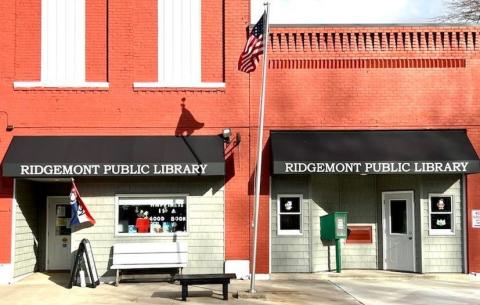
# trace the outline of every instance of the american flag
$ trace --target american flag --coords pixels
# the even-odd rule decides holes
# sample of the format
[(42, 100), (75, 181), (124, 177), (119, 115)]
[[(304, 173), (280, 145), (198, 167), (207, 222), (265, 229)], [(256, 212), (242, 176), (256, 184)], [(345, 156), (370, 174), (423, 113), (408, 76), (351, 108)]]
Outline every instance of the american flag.
[(246, 43), (243, 51), (239, 59), (238, 65), (238, 69), (243, 72), (248, 73), (253, 72), (256, 68), (257, 63), (258, 65), (260, 55), (262, 55), (264, 46), (263, 42), (264, 26), (264, 21), (266, 16), (265, 12), (260, 19), (255, 25), (251, 31)]

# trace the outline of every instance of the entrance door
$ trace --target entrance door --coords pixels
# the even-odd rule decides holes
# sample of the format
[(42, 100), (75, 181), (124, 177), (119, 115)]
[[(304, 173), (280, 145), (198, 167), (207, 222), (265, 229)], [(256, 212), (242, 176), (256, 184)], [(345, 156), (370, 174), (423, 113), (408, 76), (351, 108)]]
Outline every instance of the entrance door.
[(389, 192), (383, 193), (383, 218), (384, 224), (383, 228), (384, 244), (384, 269), (400, 271), (406, 271), (415, 272), (415, 243), (413, 191), (406, 192)]
[(48, 197), (47, 202), (47, 265), (47, 270), (70, 270), (71, 264), (71, 232), (70, 227), (71, 209), (68, 197)]

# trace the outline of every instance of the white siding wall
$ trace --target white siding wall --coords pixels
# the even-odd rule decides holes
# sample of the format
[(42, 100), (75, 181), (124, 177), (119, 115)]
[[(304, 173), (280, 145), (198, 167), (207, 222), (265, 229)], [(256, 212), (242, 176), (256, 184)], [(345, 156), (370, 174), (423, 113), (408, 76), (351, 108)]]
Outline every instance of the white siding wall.
[(158, 0), (158, 83), (169, 86), (183, 86), (188, 87), (197, 85), (201, 83), (201, 0)]
[(334, 243), (330, 243), (326, 241), (321, 240), (320, 223), (320, 217), (334, 211), (338, 211), (339, 205), (339, 185), (337, 176), (318, 175), (311, 178), (312, 216), (312, 243), (313, 247), (312, 256), (313, 272), (327, 271), (335, 268), (335, 248)]
[(312, 176), (311, 181), (312, 213), (312, 239), (313, 247), (312, 256), (313, 272), (325, 271), (335, 269), (335, 248), (334, 244), (320, 239), (320, 217), (327, 214), (337, 211), (348, 212), (348, 223), (353, 224), (372, 225), (372, 243), (368, 244), (346, 244), (343, 239), (342, 248), (342, 268), (349, 269), (377, 269), (378, 253), (378, 247), (376, 229), (377, 215), (376, 217), (375, 176), (322, 176)]
[[(423, 273), (442, 272), (464, 272), (463, 261), (464, 256), (463, 249), (463, 216), (462, 187), (460, 177), (456, 176), (425, 176), (422, 185), (422, 196), (421, 201), (422, 225), (421, 229), (423, 253)], [(453, 195), (455, 234), (445, 236), (429, 235), (429, 201), (428, 197), (429, 193), (449, 195)]]
[[(310, 272), (310, 203), (308, 191), (308, 180), (303, 177), (295, 177), (291, 179), (283, 177), (275, 177), (272, 183), (271, 214), (271, 258), (272, 272)], [(299, 194), (303, 195), (302, 210), (302, 235), (278, 235), (277, 226), (277, 204), (278, 196), (284, 194)]]
[(276, 201), (274, 198), (275, 203), (272, 203), (272, 255), (272, 272), (310, 272), (310, 231), (309, 200), (305, 198), (302, 203), (302, 235), (278, 235), (277, 226), (277, 206)]
[(47, 86), (77, 86), (85, 82), (85, 0), (42, 0), (41, 15), (41, 83)]
[(14, 277), (17, 277), (34, 272), (38, 265), (38, 244), (39, 228), (38, 223), (39, 219), (38, 214), (38, 206), (44, 204), (41, 200), (41, 198), (36, 198), (33, 183), (21, 180), (17, 180), (16, 190), (17, 188), (16, 200), (17, 202), (15, 220), (15, 246), (14, 269)]
[(344, 248), (342, 250), (342, 267), (348, 269), (377, 269), (378, 263), (378, 256), (377, 233), (377, 225), (373, 223), (369, 223), (365, 225), (372, 226), (372, 243), (366, 244), (354, 244), (350, 243), (348, 244), (344, 244)]
[(115, 236), (115, 194), (187, 194), (188, 222), (189, 235), (176, 237), (176, 241), (185, 241), (188, 245), (188, 264), (183, 273), (222, 273), (225, 253), (224, 244), (224, 199), (223, 178), (197, 178), (177, 180), (172, 178), (161, 182), (151, 183), (76, 183), (90, 212), (97, 222), (95, 226), (72, 233), (72, 251), (77, 249), (81, 239), (88, 238), (91, 243), (100, 276), (109, 276), (114, 274), (108, 269), (111, 264), (111, 253), (113, 244), (123, 242), (157, 242), (162, 241), (169, 242), (174, 241), (174, 237)]
[[(320, 175), (308, 177), (300, 177), (290, 176), (273, 178), (272, 185), (271, 212), (272, 236), (271, 254), (272, 258), (272, 272), (315, 272), (335, 269), (335, 244), (320, 239), (320, 216), (337, 211), (348, 211), (348, 224), (354, 224), (371, 225), (373, 242), (369, 244), (343, 244), (343, 251), (342, 260), (343, 268), (372, 269), (377, 269), (378, 261), (378, 248), (376, 227), (377, 219), (377, 205), (375, 193), (375, 176), (349, 176)], [(278, 236), (277, 231), (277, 194), (303, 194), (303, 236)]]
[(342, 267), (348, 269), (378, 269), (378, 263), (377, 219), (382, 216), (377, 215), (376, 184), (376, 177), (371, 175), (367, 176), (346, 175), (344, 176), (339, 176), (341, 189), (340, 196), (340, 206), (339, 211), (343, 211), (348, 212), (348, 223), (370, 226), (372, 227), (372, 243), (358, 244), (344, 244), (342, 255)]

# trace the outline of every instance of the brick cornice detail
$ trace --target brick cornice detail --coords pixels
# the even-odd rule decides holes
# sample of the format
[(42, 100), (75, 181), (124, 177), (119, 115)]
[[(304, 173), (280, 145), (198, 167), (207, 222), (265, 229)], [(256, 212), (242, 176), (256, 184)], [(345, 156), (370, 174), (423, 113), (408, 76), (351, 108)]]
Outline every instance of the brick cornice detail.
[(407, 28), (398, 29), (386, 28), (273, 28), (269, 36), (269, 45), (271, 52), (312, 52), (316, 53), (329, 52), (440, 52), (470, 52), (480, 50), (480, 27), (450, 28), (433, 28), (421, 29), (415, 28), (411, 29)]

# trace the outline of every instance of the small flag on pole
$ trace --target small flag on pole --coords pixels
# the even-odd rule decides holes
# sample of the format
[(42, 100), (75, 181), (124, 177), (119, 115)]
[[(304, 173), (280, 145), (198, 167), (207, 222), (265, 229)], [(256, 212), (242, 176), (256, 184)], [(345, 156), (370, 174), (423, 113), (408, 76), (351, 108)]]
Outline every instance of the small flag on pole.
[(265, 12), (260, 19), (255, 25), (251, 31), (246, 43), (243, 51), (239, 59), (238, 65), (238, 69), (243, 72), (248, 73), (255, 71), (257, 65), (259, 61), (259, 57), (263, 54), (264, 45), (263, 41), (264, 29), (264, 21), (266, 16)]
[(96, 223), (94, 219), (89, 212), (81, 197), (72, 178), (72, 184), (70, 196), (70, 202), (72, 213), (70, 224), (71, 226), (82, 225), (93, 225)]

